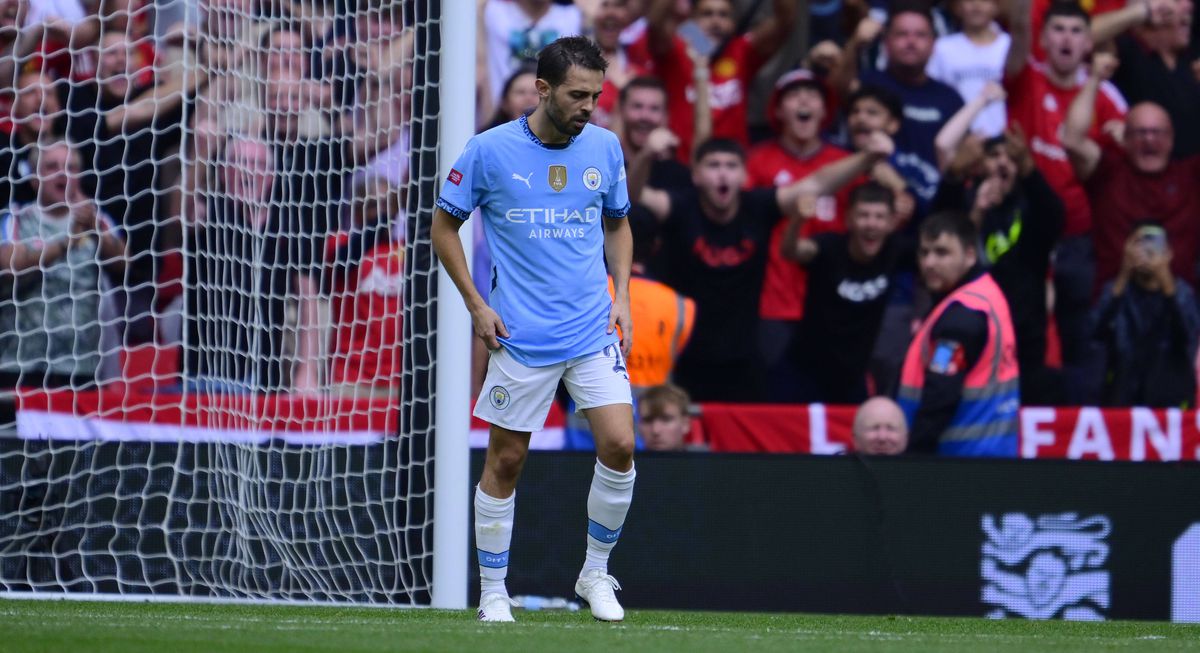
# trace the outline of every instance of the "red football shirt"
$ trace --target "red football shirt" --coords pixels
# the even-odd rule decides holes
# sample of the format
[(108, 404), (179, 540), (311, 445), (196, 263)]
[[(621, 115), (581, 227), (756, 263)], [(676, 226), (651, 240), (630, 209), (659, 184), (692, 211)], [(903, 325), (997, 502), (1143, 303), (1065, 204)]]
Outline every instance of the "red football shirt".
[(357, 273), (347, 278), (345, 287), (334, 294), (334, 314), (337, 320), (332, 347), (331, 377), (335, 383), (350, 383), (380, 386), (394, 385), (398, 380), (401, 370), (402, 307), (404, 286), (404, 246), (399, 243), (383, 243), (365, 255), (357, 268)]
[(1110, 142), (1104, 146), (1101, 161), (1086, 185), (1092, 204), (1095, 221), (1093, 233), (1097, 267), (1097, 286), (1115, 278), (1121, 266), (1125, 242), (1133, 225), (1143, 219), (1155, 219), (1164, 225), (1173, 254), (1171, 266), (1175, 275), (1191, 283), (1195, 277), (1194, 265), (1200, 246), (1200, 163), (1200, 155), (1172, 161), (1162, 173), (1147, 175), (1136, 170), (1120, 147)]
[[(788, 220), (781, 220), (772, 231), (767, 253), (768, 257), (760, 300), (760, 316), (765, 319), (780, 320), (802, 320), (808, 274), (802, 266), (783, 257), (779, 250)], [(747, 186), (751, 188), (784, 186), (810, 175), (818, 169), (850, 155), (845, 151), (829, 145), (824, 145), (810, 157), (801, 159), (782, 147), (778, 141), (773, 140), (756, 147), (749, 155), (747, 163)], [(845, 231), (844, 216), (845, 194), (836, 197), (826, 196), (819, 198), (816, 217), (807, 221), (800, 232), (808, 237), (819, 233)]]
[[(1064, 236), (1074, 236), (1088, 233), (1092, 226), (1092, 213), (1087, 194), (1076, 176), (1060, 139), (1061, 130), (1071, 103), (1087, 75), (1082, 69), (1075, 88), (1065, 89), (1057, 86), (1049, 80), (1044, 64), (1030, 62), (1014, 77), (1005, 77), (1005, 87), (1008, 94), (1008, 109), (1009, 121), (1020, 125), (1029, 141), (1029, 146), (1036, 164), (1050, 185), (1064, 202), (1066, 213)], [(1094, 121), (1088, 136), (1098, 141), (1102, 140), (1100, 127), (1112, 120), (1122, 120), (1127, 109), (1125, 101), (1115, 86), (1105, 81), (1097, 95)]]
[[(745, 34), (732, 38), (718, 58), (710, 63), (710, 105), (713, 120), (712, 137), (732, 139), (748, 147), (748, 126), (747, 103), (752, 80), (766, 60), (752, 45)], [(695, 95), (693, 84), (693, 63), (688, 55), (686, 43), (677, 36), (673, 36), (672, 46), (665, 56), (654, 58), (653, 73), (664, 81), (667, 90), (669, 127), (681, 139), (677, 155), (682, 162), (690, 163), (694, 126), (693, 103)], [(641, 39), (648, 39), (648, 30)]]

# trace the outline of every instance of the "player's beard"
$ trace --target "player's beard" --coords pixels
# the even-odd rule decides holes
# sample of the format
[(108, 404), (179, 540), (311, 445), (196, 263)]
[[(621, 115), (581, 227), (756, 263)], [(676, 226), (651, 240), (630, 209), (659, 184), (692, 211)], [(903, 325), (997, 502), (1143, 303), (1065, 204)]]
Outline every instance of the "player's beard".
[(564, 114), (552, 98), (547, 102), (546, 109), (546, 115), (549, 121), (559, 133), (565, 136), (572, 137), (579, 135), (584, 127), (575, 128), (572, 120)]

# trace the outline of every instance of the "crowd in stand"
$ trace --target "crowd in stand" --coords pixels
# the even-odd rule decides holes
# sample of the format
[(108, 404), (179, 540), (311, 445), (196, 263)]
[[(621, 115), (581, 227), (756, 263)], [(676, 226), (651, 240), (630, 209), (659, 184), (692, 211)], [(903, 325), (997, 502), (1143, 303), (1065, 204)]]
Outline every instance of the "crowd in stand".
[[(567, 4), (541, 0), (480, 0), (476, 87), (479, 131), (518, 117), (537, 103), (532, 63), (540, 49), (558, 37), (586, 33), (601, 47), (610, 67), (592, 121), (619, 134), (632, 198), (637, 293), (634, 320), (640, 329), (630, 367), (639, 391), (672, 379), (696, 401), (856, 403), (898, 391), (904, 354), (920, 320), (938, 299), (917, 273), (918, 233), (927, 216), (949, 211), (968, 216), (978, 234), (976, 252), (1010, 304), (1023, 404), (1194, 405), (1199, 312), (1194, 294), (1200, 241), (1200, 73), (1192, 1), (945, 0), (941, 2), (842, 0), (811, 7), (795, 0), (772, 0), (752, 16), (735, 0), (602, 0)], [(370, 9), (352, 0), (204, 0), (197, 20), (178, 22), (166, 2), (73, 0), (0, 0), (0, 141), (0, 203), (10, 208), (0, 216), (0, 377), (6, 385), (85, 387), (110, 377), (101, 341), (110, 325), (122, 347), (150, 341), (180, 343), (188, 385), (206, 390), (391, 392), (396, 382), (414, 46), (397, 4)], [(477, 283), (486, 287), (486, 249), (476, 259)]]
[[(352, 1), (169, 0), (0, 0), (0, 171), (0, 338), (0, 378), (5, 386), (89, 388), (122, 377), (119, 354), (146, 342), (176, 347), (184, 386), (207, 391), (309, 391), (324, 387), (355, 394), (388, 393), (398, 382), (405, 188), (408, 182), (408, 132), (414, 50), (411, 30), (404, 32), (400, 3), (382, 8)], [(178, 378), (152, 379), (167, 386)]]
[[(1194, 293), (1200, 213), (1194, 118), (1200, 108), (1200, 69), (1190, 0), (1079, 3), (1055, 0), (841, 3), (832, 16), (808, 15), (808, 39), (795, 28), (803, 3), (778, 0), (752, 18), (733, 0), (605, 0), (572, 6), (533, 0), (487, 0), (481, 15), (480, 101), (499, 105), (508, 120), (533, 106), (525, 62), (538, 45), (572, 33), (592, 34), (610, 62), (606, 93), (591, 118), (619, 135), (624, 146), (641, 256), (636, 271), (696, 302), (690, 340), (667, 370), (698, 401), (859, 403), (873, 395), (895, 394), (905, 352), (922, 317), (945, 295), (927, 288), (917, 270), (918, 233), (927, 216), (948, 212), (968, 216), (978, 234), (978, 263), (994, 277), (1011, 310), (1022, 404), (1194, 406), (1198, 312)], [(783, 53), (767, 66), (783, 45), (808, 40), (808, 52)], [(639, 327), (659, 319), (654, 308), (633, 317)], [(760, 115), (750, 108), (762, 96), (767, 100)], [(638, 367), (637, 337), (630, 370)]]

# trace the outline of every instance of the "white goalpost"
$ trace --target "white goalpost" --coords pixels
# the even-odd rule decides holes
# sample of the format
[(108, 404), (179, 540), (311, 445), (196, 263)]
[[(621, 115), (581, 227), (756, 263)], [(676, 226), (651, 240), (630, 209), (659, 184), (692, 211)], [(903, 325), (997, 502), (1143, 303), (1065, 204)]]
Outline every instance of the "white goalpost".
[(0, 84), (13, 100), (0, 110), (0, 418), (0, 596), (245, 601), (465, 607), (468, 569), (470, 320), (451, 282), (439, 279), (429, 235), (432, 208), (447, 167), (473, 131), (475, 36), (474, 0), (84, 0), (41, 4), (0, 27)]

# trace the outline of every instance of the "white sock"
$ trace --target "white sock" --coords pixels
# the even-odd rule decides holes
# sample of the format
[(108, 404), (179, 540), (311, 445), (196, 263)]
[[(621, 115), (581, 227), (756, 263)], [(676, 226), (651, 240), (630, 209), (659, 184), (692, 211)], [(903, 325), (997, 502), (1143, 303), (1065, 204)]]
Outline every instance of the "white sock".
[(636, 471), (632, 468), (626, 472), (618, 472), (608, 468), (597, 460), (588, 500), (588, 530), (586, 554), (583, 572), (596, 568), (607, 574), (608, 558), (620, 535), (632, 497)]
[(481, 583), (481, 595), (495, 592), (508, 596), (505, 584), (515, 509), (515, 494), (505, 499), (496, 499), (486, 494), (477, 486), (474, 500), (475, 520), (475, 532)]

